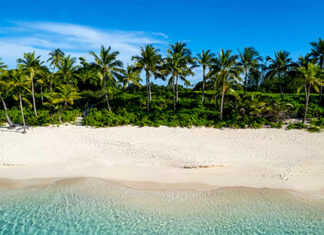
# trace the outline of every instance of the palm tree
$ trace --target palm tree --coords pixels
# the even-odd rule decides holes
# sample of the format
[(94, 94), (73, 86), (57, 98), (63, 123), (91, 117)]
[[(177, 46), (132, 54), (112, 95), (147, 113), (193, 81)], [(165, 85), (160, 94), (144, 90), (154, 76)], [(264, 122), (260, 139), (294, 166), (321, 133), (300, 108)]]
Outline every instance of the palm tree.
[(212, 75), (210, 76), (214, 77), (216, 83), (220, 83), (222, 87), (222, 92), (220, 108), (220, 120), (224, 119), (223, 118), (223, 113), (224, 99), (226, 91), (229, 92), (234, 92), (234, 90), (230, 89), (229, 90), (231, 83), (241, 80), (240, 76), (241, 69), (237, 62), (237, 58), (239, 58), (235, 55), (231, 55), (231, 51), (229, 50), (224, 51), (222, 48), (221, 50), (218, 54), (218, 55), (213, 61), (212, 71)]
[(159, 50), (153, 47), (155, 46), (151, 45), (146, 45), (145, 48), (141, 47), (141, 55), (139, 56), (133, 56), (132, 59), (135, 63), (135, 70), (140, 71), (144, 71), (146, 75), (146, 79), (147, 99), (147, 109), (149, 112), (150, 108), (150, 101), (152, 100), (151, 89), (150, 78), (152, 75), (156, 77), (155, 78), (159, 77), (164, 78), (159, 74), (159, 70), (161, 69), (162, 58), (160, 54), (159, 55)]
[(15, 126), (15, 125), (11, 120), (8, 114), (7, 107), (5, 101), (3, 97), (4, 95), (8, 94), (8, 79), (5, 78), (8, 78), (9, 71), (3, 69), (7, 68), (7, 66), (3, 63), (0, 60), (0, 98), (4, 108), (5, 114), (6, 119), (9, 125), (9, 128), (14, 128)]
[[(318, 64), (322, 70), (323, 69), (324, 57), (324, 39), (323, 41), (320, 37), (318, 40), (318, 42), (312, 42), (310, 43), (313, 48), (312, 49), (310, 55), (313, 60), (314, 63), (318, 63)], [(322, 103), (322, 94), (323, 88), (321, 84), (320, 88), (319, 101), (319, 105), (323, 104)]]
[(175, 85), (176, 93), (176, 101), (178, 104), (178, 81), (179, 79), (183, 81), (185, 85), (189, 86), (191, 85), (189, 81), (186, 78), (186, 77), (195, 75), (194, 74), (193, 69), (197, 67), (197, 65), (194, 58), (190, 55), (192, 54), (190, 49), (186, 48), (186, 44), (182, 42), (178, 42), (175, 44), (170, 46), (173, 52), (174, 53), (178, 53), (182, 54), (183, 60), (187, 62), (187, 68), (184, 70), (182, 70), (182, 73), (177, 76), (176, 79)]
[(215, 54), (210, 52), (210, 50), (204, 51), (203, 49), (201, 53), (202, 54), (197, 54), (197, 58), (196, 59), (201, 66), (202, 66), (203, 70), (203, 74), (202, 89), (202, 103), (204, 103), (204, 93), (206, 85), (206, 69), (210, 67), (211, 64), (213, 59), (215, 56)]
[(9, 78), (10, 80), (8, 81), (9, 91), (13, 92), (13, 97), (15, 100), (19, 100), (20, 108), (22, 117), (23, 127), (23, 132), (21, 133), (25, 134), (26, 132), (26, 127), (24, 115), (23, 102), (24, 100), (29, 106), (33, 106), (32, 105), (24, 96), (26, 90), (29, 94), (30, 90), (28, 87), (30, 83), (28, 76), (23, 71), (17, 70), (11, 70), (9, 74)]
[(91, 51), (90, 55), (94, 56), (95, 62), (99, 68), (99, 72), (98, 74), (99, 78), (103, 81), (103, 85), (105, 97), (107, 105), (108, 111), (111, 111), (111, 109), (108, 96), (108, 82), (112, 83), (116, 83), (116, 80), (119, 80), (124, 72), (125, 71), (121, 68), (123, 67), (123, 63), (119, 60), (117, 60), (117, 56), (119, 55), (119, 51), (111, 51), (111, 47), (110, 46), (106, 49), (102, 44), (101, 48), (100, 53), (98, 56), (95, 52)]
[(305, 102), (306, 100), (305, 106), (305, 110), (303, 119), (303, 123), (305, 123), (307, 115), (309, 101), (310, 91), (311, 93), (311, 88), (314, 88), (315, 91), (319, 92), (319, 86), (323, 86), (324, 84), (323, 76), (323, 72), (319, 65), (314, 65), (313, 63), (309, 63), (308, 66), (303, 66), (296, 69), (299, 73), (300, 80), (301, 82), (301, 86), (297, 89), (297, 93), (299, 93), (301, 89), (303, 89), (304, 87), (305, 93)]
[(49, 54), (50, 58), (46, 61), (49, 62), (50, 62), (50, 67), (52, 67), (52, 75), (50, 81), (50, 89), (52, 92), (52, 86), (54, 78), (55, 70), (55, 69), (59, 67), (59, 63), (60, 61), (64, 56), (65, 55), (64, 52), (59, 49), (53, 49)]
[(78, 89), (73, 86), (74, 85), (69, 84), (65, 84), (63, 85), (62, 85), (57, 88), (59, 92), (53, 92), (50, 97), (51, 97), (53, 104), (58, 104), (63, 103), (63, 105), (61, 109), (58, 114), (58, 118), (61, 124), (62, 124), (61, 115), (66, 109), (70, 103), (72, 105), (74, 104), (74, 100), (81, 98), (80, 94), (78, 93)]
[(280, 52), (275, 52), (275, 56), (276, 57), (272, 58), (268, 56), (265, 60), (271, 63), (265, 68), (267, 72), (265, 76), (265, 78), (273, 78), (276, 76), (278, 76), (280, 92), (282, 101), (284, 100), (284, 95), (282, 87), (282, 80), (281, 82), (282, 77), (286, 75), (294, 65), (291, 58), (289, 58), (289, 53), (285, 51), (278, 51)]
[(125, 71), (125, 76), (124, 76), (122, 81), (123, 85), (123, 88), (126, 88), (128, 84), (132, 83), (139, 87), (141, 86), (140, 83), (143, 80), (140, 77), (140, 72), (135, 70), (134, 66), (130, 65), (127, 65), (127, 67)]
[(164, 60), (164, 69), (165, 73), (170, 74), (171, 74), (169, 81), (169, 85), (172, 85), (174, 110), (176, 110), (176, 104), (178, 101), (178, 81), (179, 77), (187, 84), (191, 84), (187, 81), (185, 77), (193, 73), (189, 64), (193, 64), (194, 63), (192, 58), (191, 57), (191, 52), (189, 49), (185, 48), (186, 44), (184, 43), (178, 42), (174, 45), (170, 45), (171, 49), (167, 49), (167, 56)]
[(75, 84), (76, 86), (77, 80), (79, 77), (77, 74), (77, 69), (78, 71), (79, 66), (75, 65), (76, 63), (76, 58), (70, 56), (70, 55), (62, 57), (59, 61), (59, 70), (57, 71), (57, 75), (62, 78), (62, 82), (64, 83)]
[(7, 68), (7, 64), (6, 66), (1, 60), (1, 57), (0, 60), (0, 71)]
[(247, 79), (250, 75), (250, 72), (259, 69), (260, 65), (259, 63), (262, 62), (262, 59), (258, 52), (252, 47), (246, 47), (243, 53), (240, 52), (240, 50), (238, 50), (240, 58), (240, 60), (239, 65), (243, 68), (244, 76), (244, 96), (246, 92), (247, 83)]
[(31, 83), (31, 90), (32, 94), (33, 106), (35, 116), (37, 116), (37, 112), (35, 96), (35, 83), (34, 79), (35, 77), (40, 71), (42, 69), (41, 66), (43, 62), (40, 61), (40, 56), (35, 57), (35, 52), (31, 53), (26, 53), (24, 54), (24, 58), (21, 58), (17, 60), (19, 68), (23, 70), (27, 75)]
[(192, 69), (196, 67), (196, 65), (195, 64), (188, 67), (187, 68), (187, 69), (183, 71), (182, 72), (182, 73), (177, 76), (176, 81), (176, 103), (178, 103), (179, 94), (178, 87), (178, 80), (181, 80), (184, 84), (186, 86), (190, 86), (192, 85), (188, 79), (186, 78), (189, 76), (193, 76), (195, 74)]

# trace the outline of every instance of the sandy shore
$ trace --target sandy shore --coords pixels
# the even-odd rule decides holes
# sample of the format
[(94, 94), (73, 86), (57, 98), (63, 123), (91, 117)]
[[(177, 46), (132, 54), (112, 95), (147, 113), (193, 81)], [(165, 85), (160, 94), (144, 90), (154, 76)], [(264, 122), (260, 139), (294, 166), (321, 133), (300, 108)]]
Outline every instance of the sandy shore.
[[(172, 128), (130, 127), (96, 128), (73, 126), (69, 125), (60, 127), (42, 127), (30, 128), (26, 136), (4, 128), (0, 128), (0, 178), (14, 180), (41, 179), (52, 179), (78, 177), (96, 177), (123, 182), (130, 186), (139, 186), (141, 181), (141, 187), (155, 188), (154, 181), (160, 185), (173, 184), (173, 188), (196, 188), (201, 189), (213, 187), (239, 186), (289, 189), (304, 192), (324, 192), (324, 133), (310, 133), (301, 130), (263, 129), (225, 129), (221, 130), (212, 128)], [(12, 181), (1, 181), (4, 186)]]

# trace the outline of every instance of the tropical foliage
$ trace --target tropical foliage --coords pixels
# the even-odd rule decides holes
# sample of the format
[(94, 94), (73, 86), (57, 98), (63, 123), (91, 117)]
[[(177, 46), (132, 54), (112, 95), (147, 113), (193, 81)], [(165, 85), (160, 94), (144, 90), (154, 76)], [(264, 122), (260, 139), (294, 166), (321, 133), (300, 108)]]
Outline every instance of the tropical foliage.
[[(277, 51), (273, 57), (268, 56), (263, 59), (255, 48), (247, 47), (237, 53), (222, 49), (217, 54), (205, 49), (195, 57), (185, 43), (179, 42), (170, 45), (164, 55), (154, 45), (146, 45), (140, 49), (140, 53), (131, 58), (134, 63), (124, 67), (119, 57), (119, 52), (109, 47), (101, 46), (99, 53), (91, 51), (92, 62), (81, 57), (77, 59), (56, 48), (49, 53), (49, 58), (45, 63), (42, 57), (33, 52), (26, 53), (17, 61), (17, 68), (9, 68), (0, 60), (0, 96), (2, 109), (0, 109), (0, 123), (7, 122), (12, 129), (18, 124), (22, 124), (23, 134), (30, 125), (44, 125), (74, 122), (77, 116), (83, 116), (83, 124), (97, 127), (122, 125), (177, 126), (185, 127), (198, 126), (244, 128), (259, 128), (266, 125), (276, 128), (281, 128), (288, 118), (299, 118), (303, 124), (290, 124), (287, 129), (309, 127), (313, 133), (324, 126), (324, 111), (321, 94), (324, 83), (323, 74), (323, 39), (311, 43), (312, 48), (310, 52), (294, 61), (286, 51)], [(168, 81), (163, 86), (160, 80), (159, 85), (152, 83), (152, 78)], [(194, 87), (192, 77), (201, 79)]]

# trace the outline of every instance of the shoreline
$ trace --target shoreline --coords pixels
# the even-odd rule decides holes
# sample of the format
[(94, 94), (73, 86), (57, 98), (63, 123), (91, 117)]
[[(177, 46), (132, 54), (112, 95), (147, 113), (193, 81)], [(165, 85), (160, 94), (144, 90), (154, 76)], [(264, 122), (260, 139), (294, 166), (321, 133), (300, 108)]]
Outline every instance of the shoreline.
[(243, 186), (215, 186), (198, 183), (170, 183), (148, 182), (114, 180), (92, 177), (75, 177), (71, 178), (47, 178), (33, 179), (15, 180), (0, 178), (0, 190), (24, 190), (45, 189), (51, 186), (57, 187), (58, 186), (68, 187), (73, 185), (84, 184), (91, 182), (94, 183), (100, 183), (104, 186), (110, 187), (115, 186), (123, 187), (132, 190), (146, 192), (144, 191), (155, 192), (195, 192), (199, 193), (228, 190), (240, 192), (246, 192), (250, 191), (259, 192), (278, 192), (291, 194), (296, 196), (303, 197), (310, 199), (324, 199), (324, 190), (311, 192), (302, 191), (298, 191), (290, 189), (282, 188), (257, 187)]
[[(14, 181), (45, 182), (49, 179), (89, 178), (99, 178), (110, 181), (123, 183), (131, 187), (147, 189), (190, 189), (207, 190), (211, 188), (232, 187), (244, 187), (282, 189), (306, 193), (312, 193), (324, 195), (324, 171), (324, 133), (312, 134), (302, 130), (260, 129), (216, 129), (202, 128), (130, 127), (92, 128), (68, 125), (59, 127), (39, 127), (31, 128), (26, 136), (11, 132), (0, 132), (0, 179), (8, 179), (7, 183)], [(5, 180), (0, 180), (0, 188), (5, 186)]]

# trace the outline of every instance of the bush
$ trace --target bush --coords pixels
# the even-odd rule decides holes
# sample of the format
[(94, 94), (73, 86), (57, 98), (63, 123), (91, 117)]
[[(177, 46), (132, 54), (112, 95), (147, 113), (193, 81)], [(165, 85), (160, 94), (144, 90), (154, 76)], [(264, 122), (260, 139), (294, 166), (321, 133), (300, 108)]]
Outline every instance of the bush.
[(295, 129), (305, 129), (306, 127), (307, 126), (303, 123), (297, 123), (295, 124), (289, 124), (287, 127), (288, 130)]
[[(24, 114), (26, 125), (35, 126), (47, 126), (51, 124), (59, 124), (57, 113), (52, 113), (48, 110), (39, 109), (37, 112), (38, 116), (36, 116), (31, 108), (25, 108), (24, 110)], [(79, 109), (74, 109), (76, 110), (67, 110), (62, 113), (62, 121), (65, 122), (75, 122), (76, 118), (76, 117), (81, 115), (81, 113)], [(22, 123), (22, 118), (20, 109), (16, 107), (13, 108), (8, 110), (8, 114), (13, 123), (20, 124)], [(0, 111), (0, 123), (6, 121), (4, 111)]]
[(283, 123), (281, 120), (280, 122), (274, 123), (271, 124), (271, 128), (278, 128), (278, 129), (282, 128), (283, 124)]
[(312, 125), (317, 126), (321, 128), (324, 128), (324, 118), (320, 118), (316, 119), (312, 119), (311, 122)]
[(312, 127), (308, 127), (307, 130), (309, 132), (313, 133), (317, 133), (321, 132), (321, 129), (320, 128), (315, 126), (310, 126)]

